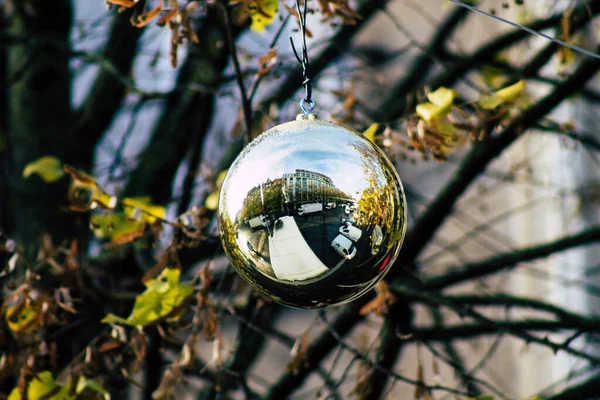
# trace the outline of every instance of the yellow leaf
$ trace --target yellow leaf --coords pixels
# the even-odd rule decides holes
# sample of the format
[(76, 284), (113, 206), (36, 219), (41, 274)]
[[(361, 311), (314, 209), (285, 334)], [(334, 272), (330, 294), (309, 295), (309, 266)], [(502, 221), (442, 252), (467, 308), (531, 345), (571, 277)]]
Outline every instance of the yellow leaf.
[(419, 116), (428, 123), (435, 119), (445, 115), (449, 110), (444, 109), (444, 108), (439, 106), (432, 103), (426, 102), (428, 103), (421, 103), (416, 106), (416, 111)]
[(454, 90), (443, 87), (439, 87), (435, 92), (430, 92), (427, 96), (430, 102), (440, 107), (444, 108), (448, 108), (452, 105), (454, 98), (459, 94)]
[(521, 80), (514, 84), (494, 92), (490, 95), (482, 95), (477, 102), (480, 107), (486, 110), (492, 110), (502, 104), (514, 101), (520, 96), (525, 86), (525, 81)]
[(208, 195), (205, 201), (205, 207), (209, 210), (213, 211), (217, 209), (218, 205), (219, 197), (219, 190), (214, 191)]
[(525, 86), (525, 80), (521, 80), (516, 83), (505, 88), (498, 90), (494, 94), (506, 102), (513, 101), (521, 94)]
[(27, 300), (25, 304), (9, 307), (6, 312), (5, 318), (9, 327), (14, 333), (18, 333), (30, 331), (38, 327), (39, 325), (38, 321), (41, 314), (41, 309), (34, 303)]
[(217, 187), (221, 187), (222, 184), (224, 180), (227, 175), (228, 171), (228, 169), (225, 169), (218, 174), (216, 184)]
[[(136, 219), (141, 219), (146, 221), (150, 224), (152, 224), (158, 219), (165, 219), (166, 213), (166, 208), (158, 205), (151, 204), (151, 197), (137, 197), (135, 198), (124, 198), (123, 203), (125, 207), (127, 215), (131, 218)], [(138, 208), (143, 214), (139, 218), (136, 214)]]
[[(69, 385), (61, 386), (56, 383), (50, 371), (43, 371), (38, 374), (29, 381), (27, 388), (27, 400), (71, 400), (75, 399), (75, 396), (70, 395)], [(22, 398), (18, 388), (14, 388), (8, 397), (8, 400), (21, 400)]]
[(104, 192), (98, 185), (93, 177), (82, 171), (77, 170), (69, 165), (64, 165), (64, 171), (71, 176), (71, 182), (68, 190), (67, 197), (71, 203), (72, 207), (76, 208), (82, 211), (100, 206), (108, 208), (115, 208), (117, 198)]
[(144, 326), (155, 323), (162, 320), (174, 320), (180, 317), (182, 313), (182, 308), (193, 293), (193, 287), (188, 284), (179, 282), (180, 274), (180, 270), (173, 268), (165, 268), (156, 279), (152, 279), (144, 283), (147, 289), (136, 298), (132, 312), (126, 320), (113, 314), (109, 314), (101, 321), (104, 323), (112, 323), (123, 324), (133, 326)]
[(213, 211), (217, 209), (219, 199), (220, 189), (229, 169), (227, 169), (220, 172), (217, 177), (216, 184), (216, 189), (208, 195), (205, 201), (205, 207), (209, 210)]
[(7, 400), (21, 400), (22, 398), (21, 394), (17, 386), (11, 392), (8, 397)]
[(51, 183), (57, 181), (65, 174), (63, 170), (61, 161), (52, 156), (44, 156), (26, 165), (23, 171), (23, 177), (28, 179), (30, 175), (35, 174), (39, 175), (41, 179), (47, 183)]
[(364, 136), (371, 141), (374, 142), (375, 134), (377, 131), (379, 127), (379, 124), (377, 123), (373, 123), (363, 132), (363, 136)]
[(78, 380), (76, 385), (75, 392), (77, 395), (81, 395), (86, 389), (88, 389), (101, 395), (106, 400), (110, 400), (110, 395), (102, 385), (95, 380), (86, 378), (85, 376), (81, 375)]
[(251, 29), (254, 31), (260, 32), (264, 31), (265, 27), (273, 22), (277, 13), (278, 5), (278, 0), (254, 0), (250, 2), (250, 14), (252, 22), (251, 25)]
[(455, 91), (444, 87), (440, 87), (436, 91), (432, 92), (427, 95), (430, 102), (422, 103), (418, 104), (416, 108), (417, 114), (428, 123), (447, 114), (450, 110), (454, 100), (454, 98), (459, 94)]

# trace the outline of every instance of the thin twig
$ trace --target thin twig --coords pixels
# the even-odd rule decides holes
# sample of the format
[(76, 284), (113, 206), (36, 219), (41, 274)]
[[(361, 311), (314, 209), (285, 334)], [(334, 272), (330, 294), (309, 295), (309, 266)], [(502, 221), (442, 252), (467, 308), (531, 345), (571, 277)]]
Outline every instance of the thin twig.
[[(257, 73), (250, 87), (249, 92), (249, 102), (252, 103), (253, 99), (262, 80), (267, 74), (259, 74)], [(269, 46), (270, 49), (274, 47), (279, 39), (284, 30), (284, 29), (292, 15), (288, 13), (286, 17), (282, 22), (272, 40)]]
[(229, 51), (231, 56), (240, 93), (246, 133), (245, 137), (246, 143), (250, 143), (251, 137), (252, 111), (251, 104), (247, 95), (243, 78), (243, 74), (241, 70), (240, 64), (238, 59), (236, 46), (234, 38), (232, 17), (230, 8), (226, 0), (221, 0), (219, 3), (224, 13), (226, 33)]
[(555, 253), (576, 247), (592, 244), (600, 241), (600, 227), (594, 227), (584, 231), (555, 240), (537, 245), (509, 251), (505, 253), (497, 254), (483, 261), (466, 264), (456, 268), (447, 268), (448, 272), (440, 276), (428, 279), (423, 285), (423, 288), (429, 290), (437, 290), (446, 288), (466, 281), (480, 278), (503, 271), (524, 262), (532, 261), (541, 258), (549, 256)]
[[(443, 357), (428, 343), (424, 343), (434, 355), (442, 360), (452, 367), (461, 380), (462, 384), (469, 393), (471, 397), (476, 397), (482, 393), (481, 390), (476, 383), (481, 383), (473, 375), (468, 373), (466, 370), (464, 362), (458, 351), (453, 344), (454, 343), (448, 341), (442, 344), (447, 355), (447, 359)], [(444, 329), (445, 322), (441, 311), (437, 308), (431, 308), (430, 311), (435, 323), (440, 329)]]

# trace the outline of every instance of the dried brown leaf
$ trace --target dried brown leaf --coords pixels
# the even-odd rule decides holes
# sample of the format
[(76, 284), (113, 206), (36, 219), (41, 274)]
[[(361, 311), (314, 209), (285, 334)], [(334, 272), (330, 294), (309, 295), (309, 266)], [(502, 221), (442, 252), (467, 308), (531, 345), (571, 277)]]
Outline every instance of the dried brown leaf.
[(217, 314), (213, 306), (207, 307), (204, 322), (203, 329), (202, 333), (207, 341), (213, 341), (217, 335), (218, 331), (218, 325)]
[(116, 236), (113, 237), (110, 243), (111, 246), (115, 246), (125, 244), (131, 242), (140, 237), (144, 234), (146, 228), (146, 224), (141, 224), (138, 228), (131, 232)]
[(362, 17), (350, 7), (347, 0), (318, 0), (324, 20), (328, 20), (336, 16), (340, 18), (344, 23), (352, 25), (356, 24)]
[(157, 22), (157, 25), (162, 26), (166, 25), (173, 18), (179, 13), (179, 9), (172, 9), (167, 13), (160, 17)]
[(73, 314), (77, 313), (73, 306), (73, 302), (70, 293), (69, 289), (65, 287), (55, 290), (54, 295), (54, 299), (57, 305), (61, 308)]
[[(297, 23), (299, 28), (300, 28), (300, 24), (299, 15), (296, 9), (288, 6), (284, 4), (284, 6), (289, 13), (295, 17)], [(312, 38), (313, 36), (312, 32), (307, 28), (305, 26), (305, 31), (307, 39), (308, 38)]]
[(263, 65), (272, 63), (277, 61), (278, 54), (277, 53), (277, 49), (274, 47), (269, 49), (266, 53), (257, 60), (258, 65)]
[(98, 347), (97, 350), (100, 353), (104, 353), (121, 347), (125, 344), (120, 341), (116, 340), (112, 340), (105, 342)]
[(146, 354), (147, 345), (145, 336), (141, 334), (134, 331), (132, 334), (130, 341), (130, 345), (136, 359), (136, 361), (139, 365), (143, 364)]
[(396, 297), (390, 290), (388, 285), (384, 281), (380, 281), (376, 286), (377, 296), (372, 300), (362, 307), (360, 311), (359, 310), (360, 315), (365, 315), (373, 311), (380, 316), (386, 314), (389, 310), (390, 305), (391, 305), (397, 301)]
[(159, 1), (158, 5), (152, 9), (145, 12), (139, 15), (132, 17), (131, 21), (132, 25), (139, 28), (147, 25), (153, 20), (158, 17), (162, 10), (162, 1)]
[(169, 56), (170, 54), (170, 63), (174, 69), (177, 65), (178, 60), (177, 57), (177, 51), (179, 43), (179, 24), (172, 21), (169, 23), (171, 31), (171, 46)]
[(414, 399), (417, 400), (421, 399), (427, 391), (424, 385), (424, 376), (423, 367), (420, 362), (420, 358), (417, 367), (417, 377), (416, 379), (417, 383), (415, 387), (414, 395)]
[(266, 74), (272, 70), (275, 66), (275, 64), (271, 64), (271, 65), (266, 66), (262, 68), (257, 71), (257, 76), (261, 76)]
[(75, 180), (85, 184), (95, 185), (96, 183), (95, 179), (91, 176), (82, 171), (78, 170), (75, 168), (67, 164), (66, 163), (63, 167), (64, 171), (68, 174)]
[(137, 4), (138, 0), (106, 0), (104, 1), (108, 4), (112, 4), (127, 8), (131, 8), (135, 6)]
[(201, 285), (201, 289), (199, 290), (197, 295), (198, 307), (203, 307), (208, 304), (209, 298), (210, 287), (212, 280), (212, 276), (208, 267), (208, 266), (200, 270)]
[(190, 12), (193, 12), (197, 7), (197, 3), (193, 2), (188, 4), (180, 10), (181, 15), (182, 35), (194, 43), (199, 43), (199, 39), (193, 28), (192, 23), (190, 16)]
[(299, 374), (300, 371), (306, 360), (306, 354), (308, 347), (309, 343), (308, 336), (308, 330), (301, 337), (297, 339), (292, 349), (291, 354), (293, 357), (289, 364), (286, 367), (286, 371), (291, 372), (295, 375)]
[(78, 255), (78, 243), (76, 239), (73, 239), (70, 247), (66, 252), (66, 256), (64, 264), (67, 270), (73, 271), (79, 268), (79, 262), (77, 257)]
[(174, 393), (173, 393), (175, 385), (178, 383), (181, 378), (180, 369), (177, 367), (170, 367), (165, 370), (161, 379), (158, 387), (152, 394), (152, 399), (168, 399), (173, 398)]
[(349, 112), (353, 109), (356, 102), (356, 99), (353, 93), (349, 92), (346, 97), (344, 101), (343, 106), (344, 110), (348, 111)]

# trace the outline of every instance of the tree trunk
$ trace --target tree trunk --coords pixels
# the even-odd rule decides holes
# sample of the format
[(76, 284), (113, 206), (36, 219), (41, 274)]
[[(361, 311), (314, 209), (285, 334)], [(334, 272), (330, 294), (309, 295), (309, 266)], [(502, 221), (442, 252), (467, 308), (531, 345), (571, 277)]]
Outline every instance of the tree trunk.
[[(68, 137), (72, 126), (70, 100), (69, 34), (72, 23), (71, 3), (67, 0), (51, 1), (30, 0), (26, 1), (9, 1), (6, 8), (8, 32), (20, 42), (8, 47), (7, 54), (7, 127), (8, 151), (11, 161), (9, 179), (12, 195), (7, 206), (13, 221), (6, 225), (14, 227), (14, 232), (7, 232), (30, 253), (42, 234), (51, 232), (55, 243), (69, 236), (74, 229), (74, 217), (65, 211), (65, 189), (63, 183), (45, 184), (36, 175), (25, 180), (22, 176), (23, 168), (30, 162), (48, 154), (63, 158), (66, 146), (64, 138)], [(40, 206), (42, 200), (45, 206)]]

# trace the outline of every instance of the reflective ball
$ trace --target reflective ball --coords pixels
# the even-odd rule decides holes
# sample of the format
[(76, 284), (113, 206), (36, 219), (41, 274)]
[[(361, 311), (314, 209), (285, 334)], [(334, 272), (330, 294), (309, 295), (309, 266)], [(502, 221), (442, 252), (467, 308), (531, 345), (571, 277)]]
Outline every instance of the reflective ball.
[(221, 241), (231, 263), (244, 280), (261, 293), (284, 305), (301, 308), (319, 308), (349, 302), (364, 294), (383, 278), (398, 255), (406, 229), (406, 202), (401, 182), (393, 166), (382, 151), (358, 132), (336, 124), (320, 120), (310, 114), (298, 116), (296, 120), (273, 127), (260, 135), (243, 150), (231, 166), (221, 188), (218, 210)]

